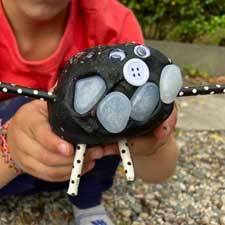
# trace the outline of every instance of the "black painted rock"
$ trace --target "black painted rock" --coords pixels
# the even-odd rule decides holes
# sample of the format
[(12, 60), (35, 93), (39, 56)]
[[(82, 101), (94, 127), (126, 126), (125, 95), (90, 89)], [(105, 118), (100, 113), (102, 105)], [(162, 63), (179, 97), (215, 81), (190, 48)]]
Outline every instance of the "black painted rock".
[[(99, 46), (80, 53), (71, 58), (64, 67), (61, 72), (57, 87), (54, 92), (57, 96), (57, 100), (53, 103), (49, 103), (49, 118), (52, 128), (57, 134), (73, 144), (84, 143), (90, 146), (117, 142), (119, 140), (126, 137), (138, 136), (151, 131), (161, 124), (171, 113), (173, 108), (173, 101), (181, 85), (179, 70), (169, 59), (157, 50), (149, 47), (132, 43), (110, 46)], [(177, 78), (177, 85), (175, 80), (175, 89), (168, 91), (172, 84), (167, 87), (166, 83), (170, 82), (170, 76), (174, 71), (178, 73)], [(162, 76), (166, 77), (162, 82), (160, 80)]]

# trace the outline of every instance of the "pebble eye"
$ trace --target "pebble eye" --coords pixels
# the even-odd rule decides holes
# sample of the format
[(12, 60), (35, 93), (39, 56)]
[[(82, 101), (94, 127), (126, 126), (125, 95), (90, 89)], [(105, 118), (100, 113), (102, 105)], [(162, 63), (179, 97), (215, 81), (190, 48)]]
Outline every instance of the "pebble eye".
[(106, 85), (105, 82), (100, 76), (96, 75), (91, 77), (81, 79), (77, 81), (75, 85), (74, 98), (74, 108), (76, 112), (82, 115), (86, 113), (100, 100), (104, 93), (106, 89)]
[(118, 60), (123, 61), (121, 60), (125, 59), (126, 55), (124, 51), (120, 49), (116, 49), (112, 50), (109, 54), (110, 61), (111, 60)]
[(150, 56), (151, 54), (150, 49), (143, 45), (139, 45), (135, 47), (134, 52), (136, 55), (142, 58), (146, 58)]

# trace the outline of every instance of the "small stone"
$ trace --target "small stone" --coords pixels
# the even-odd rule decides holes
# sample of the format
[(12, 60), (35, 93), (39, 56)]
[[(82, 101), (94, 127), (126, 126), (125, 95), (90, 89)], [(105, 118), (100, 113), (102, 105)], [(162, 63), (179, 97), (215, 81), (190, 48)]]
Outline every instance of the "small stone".
[(98, 105), (97, 110), (97, 116), (102, 125), (108, 132), (113, 133), (117, 133), (121, 132), (126, 128), (131, 112), (131, 107), (130, 100), (123, 93), (119, 92), (111, 92), (111, 93), (104, 97)]
[(191, 185), (190, 185), (188, 189), (188, 192), (195, 192), (196, 188), (195, 190), (195, 186)]
[(141, 212), (143, 213), (140, 213), (140, 216), (142, 220), (145, 220), (149, 218), (149, 214), (145, 213)]
[(185, 192), (186, 190), (186, 185), (184, 183), (180, 183), (180, 187), (181, 191)]
[(144, 85), (138, 88), (135, 92), (131, 99), (131, 104), (132, 108), (131, 115), (132, 119), (136, 120), (137, 121), (146, 121), (151, 115), (154, 111), (159, 101), (159, 90), (156, 84), (148, 82)]
[(179, 67), (175, 65), (168, 65), (163, 68), (160, 79), (160, 97), (162, 101), (163, 102), (167, 104), (173, 103), (182, 87), (183, 83), (182, 79), (182, 75)]
[(104, 80), (101, 77), (97, 76), (92, 76), (94, 77), (90, 77), (82, 79), (77, 81), (75, 85), (74, 102), (74, 110), (80, 114), (84, 114), (88, 112), (100, 99), (103, 95), (106, 89), (106, 85)]
[(219, 220), (220, 221), (220, 225), (225, 225), (225, 216), (221, 216)]
[(173, 222), (174, 222), (174, 221), (176, 217), (175, 215), (171, 213), (167, 213), (166, 215), (165, 213), (165, 217), (166, 221)]
[(132, 211), (128, 209), (126, 210), (127, 209), (123, 210), (122, 209), (121, 214), (127, 218), (128, 217), (130, 217), (132, 212), (130, 212)]
[(204, 216), (201, 220), (201, 224), (204, 225), (209, 225), (210, 223), (210, 218), (208, 216)]

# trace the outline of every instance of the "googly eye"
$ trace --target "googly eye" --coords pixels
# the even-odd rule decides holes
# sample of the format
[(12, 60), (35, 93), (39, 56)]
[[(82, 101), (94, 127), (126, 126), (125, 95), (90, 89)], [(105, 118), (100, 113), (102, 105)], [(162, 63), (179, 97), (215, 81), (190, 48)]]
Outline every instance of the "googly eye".
[(138, 56), (142, 58), (146, 58), (150, 56), (151, 54), (150, 49), (143, 45), (139, 45), (134, 48), (134, 53)]
[(112, 60), (118, 60), (123, 61), (121, 60), (125, 59), (126, 55), (124, 51), (120, 49), (113, 49), (109, 54), (109, 59)]

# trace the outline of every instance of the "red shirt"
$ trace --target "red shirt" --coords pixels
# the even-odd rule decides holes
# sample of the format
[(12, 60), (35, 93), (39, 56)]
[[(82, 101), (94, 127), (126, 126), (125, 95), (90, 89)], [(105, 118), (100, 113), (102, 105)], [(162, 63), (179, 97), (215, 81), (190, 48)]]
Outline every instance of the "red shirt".
[[(29, 61), (24, 59), (21, 55), (13, 32), (6, 17), (1, 2), (0, 5), (0, 81), (22, 85), (28, 87), (45, 90), (49, 90), (53, 86), (57, 79), (57, 75), (59, 70), (66, 61), (73, 55), (87, 48), (102, 44), (111, 44), (129, 42), (134, 41), (138, 43), (143, 43), (143, 36), (139, 24), (131, 11), (119, 3), (115, 0), (84, 0), (80, 1), (76, 0), (72, 0), (69, 17), (63, 36), (57, 48), (53, 54), (47, 58), (39, 61)], [(0, 93), (0, 101), (7, 97), (4, 93)]]

